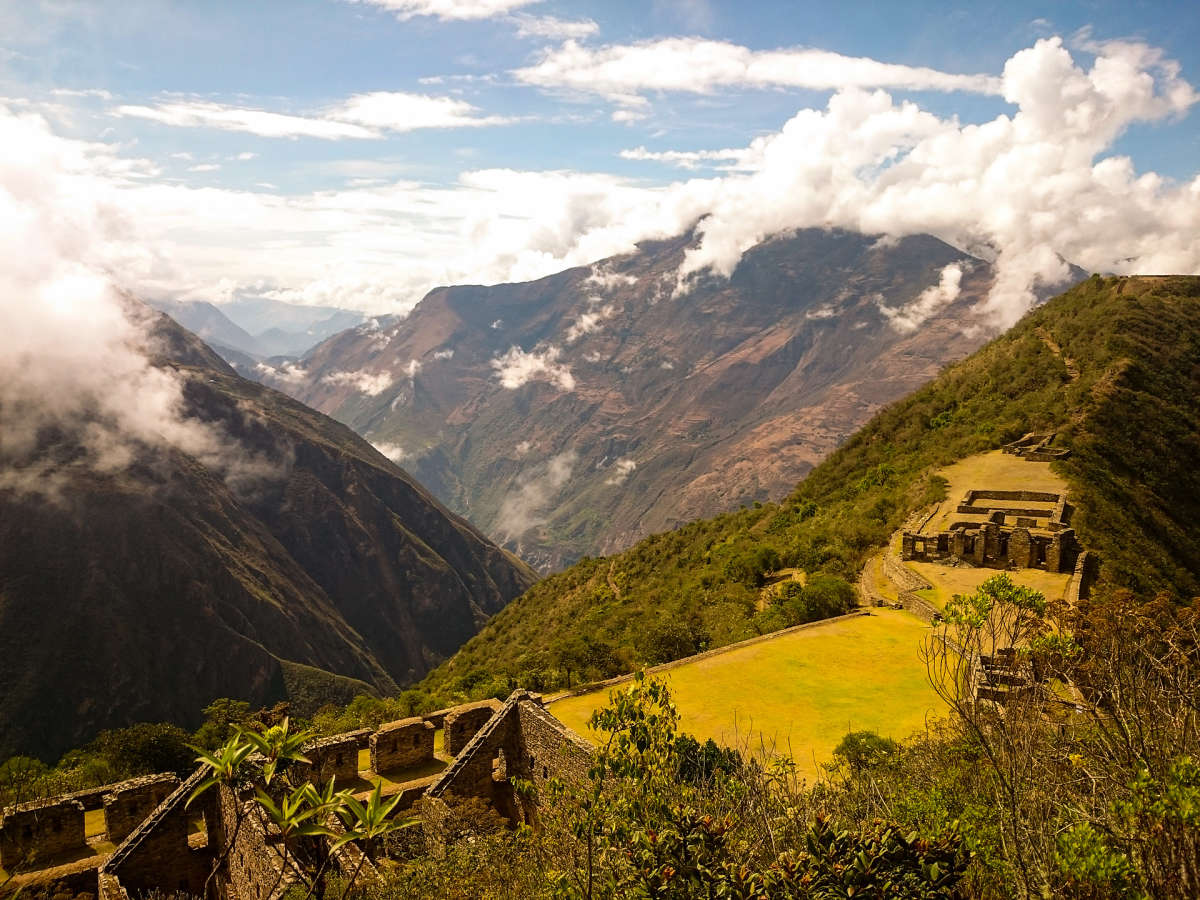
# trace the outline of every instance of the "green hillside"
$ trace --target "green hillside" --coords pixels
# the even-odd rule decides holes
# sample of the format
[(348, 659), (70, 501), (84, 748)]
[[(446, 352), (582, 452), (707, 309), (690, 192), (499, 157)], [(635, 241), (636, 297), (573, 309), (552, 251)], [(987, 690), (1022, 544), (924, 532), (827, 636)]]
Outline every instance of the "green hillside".
[[(881, 545), (913, 509), (941, 498), (945, 486), (931, 473), (967, 455), (995, 448), (1030, 431), (1056, 430), (1074, 454), (1058, 466), (1078, 504), (1074, 522), (1083, 544), (1101, 555), (1101, 584), (1192, 597), (1200, 592), (1200, 473), (1176, 462), (1200, 457), (1200, 277), (1091, 278), (1028, 315), (1015, 327), (911, 396), (886, 408), (814, 471), (785, 501), (728, 514), (648, 538), (621, 555), (586, 560), (541, 582), (506, 608), (424, 683), (429, 689), (477, 694), (506, 689), (510, 681), (545, 689), (723, 645), (819, 614), (837, 598), (837, 581), (811, 577), (819, 572), (852, 580), (870, 551)], [(760, 584), (773, 570), (790, 566), (809, 572), (811, 585), (785, 604), (762, 603)]]

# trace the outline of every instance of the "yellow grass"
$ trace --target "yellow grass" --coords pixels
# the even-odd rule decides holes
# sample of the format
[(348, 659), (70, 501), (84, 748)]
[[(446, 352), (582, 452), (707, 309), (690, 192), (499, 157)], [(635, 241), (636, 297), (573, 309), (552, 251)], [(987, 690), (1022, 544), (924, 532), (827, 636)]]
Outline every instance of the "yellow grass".
[[(680, 731), (757, 752), (762, 746), (791, 755), (802, 775), (811, 778), (818, 774), (820, 765), (831, 759), (833, 749), (848, 731), (867, 729), (899, 740), (922, 728), (927, 716), (940, 714), (943, 708), (927, 682), (925, 667), (917, 654), (928, 626), (902, 610), (875, 609), (870, 615), (805, 629), (661, 672), (668, 681), (681, 715)], [(607, 689), (554, 702), (549, 709), (563, 722), (585, 736), (594, 737), (585, 725), (593, 710), (606, 704)]]
[[(944, 609), (946, 602), (956, 594), (970, 594), (975, 592), (983, 582), (994, 575), (1001, 574), (1001, 570), (968, 566), (952, 566), (943, 561), (928, 562), (910, 561), (903, 564), (924, 578), (934, 587), (914, 592), (940, 609)], [(1043, 593), (1047, 600), (1056, 600), (1064, 597), (1071, 577), (1070, 573), (1057, 573), (1036, 569), (1021, 569), (1004, 572), (1017, 583)]]
[(922, 532), (926, 534), (935, 534), (948, 528), (953, 519), (958, 518), (955, 509), (966, 492), (971, 489), (992, 490), (1025, 490), (1067, 493), (1066, 481), (1050, 470), (1051, 463), (1030, 461), (997, 450), (972, 456), (941, 470), (938, 474), (948, 481), (947, 498)]

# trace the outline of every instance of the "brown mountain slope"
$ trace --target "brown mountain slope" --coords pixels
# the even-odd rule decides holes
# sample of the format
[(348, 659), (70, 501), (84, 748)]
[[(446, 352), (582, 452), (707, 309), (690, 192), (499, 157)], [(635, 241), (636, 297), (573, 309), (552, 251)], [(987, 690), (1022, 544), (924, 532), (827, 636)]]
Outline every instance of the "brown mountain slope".
[(20, 751), (49, 757), (104, 728), (146, 719), (194, 723), (202, 706), (216, 696), (242, 697), (259, 704), (289, 697), (307, 702), (373, 687), (390, 690), (425, 673), (534, 580), (533, 572), (442, 507), (408, 476), (345, 427), (272, 390), (239, 377), (203, 344), (164, 317), (157, 323), (161, 365), (171, 365), (184, 380), (188, 416), (216, 427), (239, 466), (222, 469), (179, 451), (145, 448), (121, 471), (102, 475), (83, 461), (73, 434), (44, 434), (38, 455), (60, 485), (53, 494), (0, 489), (0, 749), (0, 757)]
[[(671, 296), (689, 238), (645, 244), (636, 253), (528, 283), (435, 289), (404, 320), (388, 319), (336, 336), (313, 350), (302, 362), (305, 371), (273, 383), (350, 425), (396, 458), (449, 505), (542, 569), (555, 569), (581, 556), (615, 552), (651, 533), (753, 501), (780, 497), (872, 413), (929, 380), (947, 363), (973, 351), (988, 335), (971, 311), (992, 282), (990, 266), (926, 235), (891, 241), (840, 231), (806, 230), (762, 244), (748, 252), (730, 279), (706, 277), (684, 296)], [(931, 315), (917, 328), (903, 331), (896, 314), (936, 286), (949, 265), (961, 272), (959, 290), (931, 297)]]

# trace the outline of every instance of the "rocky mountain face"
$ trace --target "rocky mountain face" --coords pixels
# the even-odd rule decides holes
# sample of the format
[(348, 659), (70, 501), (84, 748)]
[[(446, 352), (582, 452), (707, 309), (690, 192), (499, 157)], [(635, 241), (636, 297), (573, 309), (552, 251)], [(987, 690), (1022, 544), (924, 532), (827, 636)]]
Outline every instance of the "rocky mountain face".
[(103, 729), (143, 720), (196, 724), (203, 706), (217, 696), (241, 697), (259, 705), (290, 698), (302, 709), (371, 688), (391, 691), (418, 678), (474, 634), (487, 618), (532, 584), (534, 572), (443, 507), (416, 482), (349, 429), (262, 385), (240, 378), (206, 346), (164, 316), (155, 323), (156, 365), (173, 369), (185, 383), (186, 416), (222, 435), (221, 459), (200, 458), (178, 450), (146, 447), (118, 471), (98, 472), (79, 451), (78, 435), (61, 431), (41, 435), (37, 463), (55, 488), (44, 492), (19, 490), (0, 480), (0, 734), (0, 758), (19, 751), (50, 758)]
[(880, 407), (906, 394), (979, 346), (992, 333), (973, 311), (991, 284), (991, 266), (930, 236), (884, 239), (839, 231), (807, 230), (763, 243), (747, 252), (730, 278), (704, 276), (686, 292), (676, 292), (676, 273), (691, 238), (643, 244), (635, 253), (527, 283), (437, 288), (404, 319), (383, 319), (333, 337), (269, 382), (353, 427), (415, 475), (449, 506), (542, 570), (555, 570), (582, 556), (613, 553), (654, 532), (760, 500), (778, 498)]

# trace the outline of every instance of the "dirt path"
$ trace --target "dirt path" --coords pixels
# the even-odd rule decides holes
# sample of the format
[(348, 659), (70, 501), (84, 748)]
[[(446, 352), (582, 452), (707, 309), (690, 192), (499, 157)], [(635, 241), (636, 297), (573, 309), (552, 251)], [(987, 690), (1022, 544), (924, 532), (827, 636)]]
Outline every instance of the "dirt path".
[(1076, 380), (1079, 376), (1080, 372), (1074, 360), (1064, 354), (1061, 347), (1052, 337), (1044, 327), (1039, 326), (1035, 331), (1049, 350), (1058, 358), (1062, 361), (1068, 373), (1069, 377), (1072, 381)]

